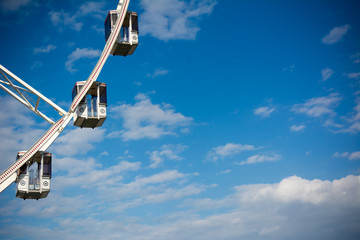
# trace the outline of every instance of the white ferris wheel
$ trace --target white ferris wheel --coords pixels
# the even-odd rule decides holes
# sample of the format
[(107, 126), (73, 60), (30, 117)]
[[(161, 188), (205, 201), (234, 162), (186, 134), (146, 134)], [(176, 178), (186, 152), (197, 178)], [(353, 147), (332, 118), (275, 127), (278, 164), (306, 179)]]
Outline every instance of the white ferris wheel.
[[(27, 199), (38, 199), (47, 197), (50, 190), (51, 168), (52, 154), (46, 151), (73, 118), (74, 125), (83, 128), (91, 128), (100, 127), (106, 119), (107, 105), (106, 84), (96, 81), (107, 59), (110, 54), (123, 56), (132, 55), (138, 45), (138, 18), (137, 13), (127, 10), (130, 0), (119, 0), (117, 9), (109, 11), (105, 23), (105, 36), (106, 44), (98, 61), (93, 70), (86, 81), (76, 82), (72, 94), (72, 104), (67, 112), (25, 82), (0, 64), (0, 88), (38, 115), (51, 124), (50, 128), (34, 143), (32, 147), (25, 151), (19, 151), (15, 162), (0, 174), (0, 193), (14, 182), (16, 183), (16, 197)], [(59, 113), (60, 118), (55, 122), (38, 109), (40, 101), (47, 103)]]

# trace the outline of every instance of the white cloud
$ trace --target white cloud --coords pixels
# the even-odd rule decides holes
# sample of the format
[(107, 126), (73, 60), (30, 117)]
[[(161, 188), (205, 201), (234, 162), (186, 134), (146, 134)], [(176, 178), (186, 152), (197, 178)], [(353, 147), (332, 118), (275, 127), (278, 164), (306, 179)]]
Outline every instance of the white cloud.
[(69, 13), (62, 10), (60, 11), (50, 11), (49, 13), (51, 21), (53, 25), (59, 27), (60, 31), (64, 27), (69, 27), (74, 30), (77, 31), (81, 31), (83, 26), (83, 24), (80, 19), (86, 16), (92, 16), (98, 19), (104, 20), (105, 11), (103, 10), (104, 4), (104, 2), (88, 2), (81, 5), (76, 13)]
[(57, 47), (51, 44), (47, 45), (46, 47), (42, 47), (36, 48), (34, 50), (34, 54), (41, 53), (49, 53), (51, 51), (56, 49)]
[(59, 26), (61, 30), (62, 28), (62, 26), (68, 26), (74, 30), (76, 31), (80, 31), (82, 29), (83, 23), (79, 22), (78, 23), (77, 16), (75, 15), (73, 15), (69, 13), (67, 13), (63, 11), (58, 12), (56, 11), (50, 11), (49, 13), (51, 21), (52, 22), (54, 26)]
[(80, 59), (85, 58), (92, 59), (90, 58), (95, 58), (99, 56), (100, 56), (101, 52), (100, 50), (97, 50), (85, 48), (76, 48), (76, 50), (71, 53), (68, 57), (68, 59), (65, 64), (66, 68), (69, 72), (73, 72), (77, 71), (77, 70), (73, 68), (74, 62)]
[(331, 119), (329, 119), (325, 121), (323, 125), (325, 127), (331, 127), (340, 128), (344, 127), (344, 125), (337, 123), (336, 123)]
[(163, 163), (165, 159), (174, 160), (182, 160), (182, 157), (179, 156), (180, 153), (187, 149), (187, 146), (181, 145), (182, 144), (174, 145), (169, 144), (167, 145), (163, 145), (160, 149), (155, 151), (149, 152), (148, 153), (150, 156), (151, 163), (150, 168), (155, 168), (162, 164)]
[(159, 203), (164, 202), (170, 200), (183, 198), (187, 196), (197, 195), (198, 194), (203, 191), (205, 190), (203, 189), (205, 188), (194, 185), (188, 185), (184, 187), (179, 189), (167, 188), (164, 192), (160, 193), (151, 194), (147, 196), (146, 196), (145, 200), (150, 203)]
[(255, 115), (258, 115), (264, 118), (269, 117), (272, 112), (275, 111), (275, 108), (264, 107), (260, 107), (254, 110), (254, 112)]
[(319, 117), (325, 115), (330, 115), (332, 116), (337, 114), (333, 111), (333, 108), (337, 107), (337, 106), (342, 98), (340, 97), (338, 93), (332, 93), (325, 97), (322, 97), (312, 98), (308, 100), (303, 104), (294, 104), (291, 110), (297, 113), (302, 113), (312, 117)]
[(360, 120), (360, 97), (356, 97), (355, 102), (356, 104), (354, 108), (352, 109), (354, 109), (354, 113), (350, 120), (350, 122), (355, 122)]
[[(253, 184), (236, 186), (233, 193), (219, 199), (201, 198), (192, 198), (171, 214), (163, 214), (159, 217), (154, 217), (152, 212), (148, 211), (150, 222), (138, 217), (115, 216), (111, 219), (97, 216), (106, 216), (106, 210), (114, 210), (114, 204), (100, 206), (82, 196), (67, 198), (55, 195), (46, 201), (15, 201), (0, 208), (2, 215), (26, 217), (21, 212), (32, 218), (52, 216), (52, 221), (56, 222), (56, 228), (51, 224), (40, 224), (36, 227), (26, 223), (19, 225), (18, 222), (4, 221), (0, 236), (16, 238), (26, 236), (30, 239), (47, 238), (56, 239), (69, 239), (75, 237), (80, 240), (91, 239), (120, 239), (137, 240), (142, 239), (155, 240), (163, 240), (167, 239), (184, 240), (190, 239), (194, 240), (243, 239), (260, 239), (265, 238), (270, 240), (285, 239), (291, 238), (296, 240), (305, 239), (309, 240), (326, 239), (355, 239), (360, 233), (358, 226), (359, 220), (358, 216), (360, 197), (360, 176), (349, 176), (331, 181), (325, 180), (309, 180), (295, 176), (286, 178), (277, 183), (271, 184)], [(185, 196), (192, 196), (200, 190), (191, 185), (177, 191), (169, 189), (162, 195), (149, 195), (148, 202), (159, 203), (166, 200), (178, 199)], [(119, 205), (130, 205), (135, 203), (119, 202)], [(211, 213), (200, 214), (200, 212), (211, 209)], [(180, 179), (175, 177), (174, 181)]]
[(0, 96), (0, 102), (2, 103), (2, 107), (0, 109), (0, 137), (1, 141), (0, 148), (1, 155), (0, 156), (0, 169), (4, 170), (11, 164), (15, 161), (17, 152), (19, 151), (26, 150), (32, 146), (35, 142), (45, 131), (45, 129), (39, 128), (39, 124), (36, 124), (35, 118), (39, 118), (34, 114), (27, 108), (13, 98), (9, 96)]
[(343, 25), (345, 26), (337, 27), (333, 28), (327, 35), (322, 38), (322, 42), (325, 44), (333, 44), (337, 42), (341, 41), (350, 28), (350, 25)]
[(64, 134), (58, 137), (58, 138), (51, 149), (53, 149), (52, 151), (61, 156), (73, 156), (81, 154), (85, 154), (89, 151), (94, 148), (94, 144), (102, 141), (104, 137), (105, 129), (98, 129), (100, 128), (92, 129), (85, 129), (76, 128), (76, 129), (68, 131)]
[(337, 132), (343, 132), (353, 134), (360, 132), (360, 97), (356, 97), (355, 102), (356, 104), (354, 108), (353, 108), (354, 110), (351, 114), (350, 112), (350, 117), (347, 118), (348, 123), (347, 126), (341, 129), (336, 131)]
[[(328, 202), (332, 202), (335, 204), (340, 202), (344, 203), (348, 203), (354, 206), (355, 202), (351, 202), (360, 200), (360, 187), (353, 188), (360, 183), (360, 176), (349, 176), (345, 178), (331, 182), (329, 181), (322, 181), (317, 179), (313, 180), (307, 180), (296, 176), (283, 179), (279, 184), (265, 185), (258, 185), (250, 191), (248, 191), (249, 187), (236, 187), (237, 193), (244, 193), (242, 196), (242, 200), (248, 202), (276, 201), (282, 203), (298, 202), (307, 203), (318, 205)], [(329, 197), (333, 197), (330, 201)], [(356, 191), (352, 193), (349, 191)]]
[(344, 129), (337, 131), (338, 132), (343, 132), (352, 134), (356, 134), (356, 133), (360, 132), (360, 121), (357, 121), (353, 123), (348, 127)]
[[(104, 7), (104, 2), (85, 2), (87, 3), (82, 4), (79, 9), (78, 14), (83, 16), (90, 15), (97, 17), (99, 16), (97, 15), (102, 15), (106, 12), (103, 10), (102, 10)], [(104, 18), (103, 20), (105, 20)]]
[(137, 189), (144, 186), (154, 184), (162, 183), (184, 178), (186, 174), (181, 173), (176, 170), (165, 170), (165, 171), (153, 175), (148, 177), (141, 177), (134, 179), (136, 180), (130, 183), (124, 185), (126, 186), (126, 187), (130, 189)]
[(91, 28), (97, 32), (98, 34), (103, 35), (104, 33), (104, 29), (101, 25), (101, 27), (96, 25), (93, 25)]
[(321, 72), (322, 77), (322, 81), (326, 81), (328, 79), (332, 76), (334, 72), (333, 70), (329, 68), (324, 68), (326, 69), (322, 69)]
[(24, 7), (30, 4), (31, 0), (2, 0), (0, 3), (3, 10), (10, 11), (16, 11), (20, 9), (22, 7)]
[(333, 155), (333, 157), (341, 158), (345, 158), (349, 156), (349, 153), (348, 152), (338, 153), (340, 152), (335, 152)]
[(133, 208), (142, 205), (152, 203), (150, 204), (158, 203), (181, 198), (192, 195), (196, 195), (205, 190), (206, 187), (195, 183), (186, 184), (189, 174), (180, 173), (176, 170), (166, 170), (147, 177), (140, 176), (136, 177), (135, 180), (128, 183), (124, 183), (120, 181), (116, 183), (108, 184), (102, 189), (101, 194), (106, 197), (108, 196), (115, 205), (111, 210), (112, 211), (121, 212), (128, 208)]
[(3, 106), (0, 109), (1, 112), (0, 117), (1, 126), (8, 125), (22, 126), (22, 127), (26, 126), (30, 126), (35, 124), (34, 118), (30, 115), (30, 110), (24, 106), (19, 102), (10, 96), (0, 96), (0, 100)]
[(216, 174), (218, 175), (221, 175), (230, 173), (232, 171), (229, 169), (221, 171), (220, 172)]
[(101, 164), (97, 163), (95, 159), (93, 158), (89, 158), (85, 160), (81, 160), (75, 157), (67, 157), (61, 158), (56, 155), (54, 156), (53, 166), (54, 172), (60, 172), (64, 171), (68, 173), (67, 176), (73, 176), (82, 174), (87, 173), (94, 170), (95, 169), (101, 167)]
[(293, 125), (290, 127), (290, 131), (292, 132), (296, 132), (304, 130), (306, 128), (305, 125)]
[(138, 101), (134, 105), (128, 104), (124, 104), (111, 108), (110, 111), (115, 118), (122, 118), (124, 130), (111, 133), (108, 137), (121, 137), (124, 141), (132, 140), (136, 140), (144, 138), (156, 139), (166, 135), (174, 135), (176, 130), (188, 126), (192, 123), (193, 119), (185, 116), (180, 113), (175, 112), (171, 105), (167, 104), (153, 104), (147, 95), (139, 93), (134, 99)]
[(40, 61), (35, 61), (30, 67), (29, 69), (32, 70), (37, 69), (43, 66), (43, 63)]
[(0, 159), (0, 170), (4, 170), (12, 164), (16, 159), (16, 155), (18, 151), (24, 151), (30, 148), (35, 142), (39, 138), (40, 138), (45, 131), (45, 129), (40, 129), (33, 127), (35, 126), (29, 127), (17, 127), (11, 126), (7, 127), (0, 127), (0, 140), (1, 138), (0, 150), (1, 154)]
[(350, 57), (353, 61), (353, 62), (357, 64), (358, 63), (360, 63), (360, 52), (358, 52), (356, 53), (350, 56), (352, 57)]
[[(6, 211), (6, 215), (12, 214), (11, 215), (15, 214), (23, 217), (24, 218), (28, 217), (33, 218), (35, 215), (40, 218), (44, 219), (50, 216), (54, 218), (57, 217), (71, 214), (75, 212), (86, 212), (86, 210), (91, 203), (91, 202), (82, 196), (77, 196), (65, 197), (53, 192), (46, 197), (46, 201), (14, 201), (8, 202), (6, 210), (0, 208), (0, 212), (2, 210)], [(15, 236), (15, 234), (11, 234), (11, 236)], [(33, 231), (29, 231), (30, 233)]]
[(359, 79), (360, 77), (360, 72), (355, 72), (353, 73), (344, 73), (344, 75), (351, 79)]
[(352, 152), (348, 157), (349, 160), (359, 160), (360, 158), (360, 151), (356, 151), (358, 152)]
[[(95, 159), (91, 158), (85, 160), (81, 160), (73, 158), (67, 158), (59, 159), (61, 158), (55, 160), (59, 163), (54, 164), (57, 171), (57, 175), (53, 179), (52, 184), (52, 188), (60, 191), (65, 188), (81, 188), (90, 189), (94, 192), (105, 191), (110, 188), (116, 188), (120, 186), (124, 176), (125, 172), (132, 171), (136, 171), (140, 168), (141, 164), (140, 162), (135, 162), (121, 161), (116, 164), (109, 167), (104, 167), (100, 164), (96, 163)], [(66, 175), (61, 175), (62, 171), (66, 171)]]
[(342, 158), (347, 158), (349, 160), (359, 160), (360, 158), (360, 151), (356, 151), (351, 153), (347, 152), (339, 153), (340, 152), (335, 152), (333, 155), (333, 157)]
[(149, 34), (154, 37), (164, 41), (176, 39), (187, 39), (194, 40), (198, 31), (199, 31), (198, 22), (201, 16), (210, 14), (217, 2), (210, 0), (192, 1), (188, 2), (177, 0), (142, 0), (140, 3), (145, 12), (140, 16), (141, 34), (145, 35)]
[(214, 162), (220, 159), (224, 159), (225, 157), (229, 157), (241, 153), (239, 152), (247, 151), (251, 151), (256, 150), (255, 146), (251, 145), (247, 145), (231, 143), (227, 143), (227, 144), (223, 146), (219, 146), (212, 149), (207, 155), (206, 160), (210, 161), (214, 161)]
[(265, 162), (272, 162), (277, 161), (281, 159), (281, 155), (277, 154), (274, 154), (270, 156), (259, 154), (258, 154), (248, 157), (246, 161), (244, 161), (240, 162), (240, 165), (251, 164)]
[(169, 70), (158, 68), (160, 69), (157, 69), (153, 72), (155, 73), (150, 74), (150, 73), (146, 75), (149, 77), (155, 78), (156, 77), (166, 75), (169, 73)]
[(295, 64), (293, 64), (287, 67), (283, 68), (283, 72), (293, 72), (295, 68)]

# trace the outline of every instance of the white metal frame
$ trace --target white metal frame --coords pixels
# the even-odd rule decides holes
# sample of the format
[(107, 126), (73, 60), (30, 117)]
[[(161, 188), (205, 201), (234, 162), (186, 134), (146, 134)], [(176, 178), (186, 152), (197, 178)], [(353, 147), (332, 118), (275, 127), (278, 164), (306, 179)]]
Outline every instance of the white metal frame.
[[(125, 17), (130, 0), (119, 0), (116, 12), (117, 11), (119, 15), (114, 29), (111, 33), (100, 57), (96, 65), (84, 85), (74, 99), (68, 112), (66, 112), (48, 99), (32, 88), (19, 78), (5, 68), (1, 66), (1, 70), (13, 79), (22, 84), (26, 88), (14, 85), (10, 79), (3, 75), (5, 78), (1, 83), (1, 88), (26, 106), (34, 112), (53, 124), (37, 142), (20, 158), (0, 175), (0, 193), (16, 180), (16, 171), (23, 165), (38, 151), (45, 151), (55, 140), (67, 125), (73, 116), (76, 108), (82, 99), (86, 94), (92, 85), (92, 83), (96, 81), (115, 43), (118, 36)], [(54, 122), (43, 114), (39, 112), (37, 108), (39, 104), (40, 99), (42, 99), (64, 115), (58, 121)], [(22, 96), (23, 95), (22, 91), (29, 91), (39, 97), (35, 106), (32, 106), (27, 98)], [(17, 93), (17, 94), (4, 86), (4, 84), (12, 87)]]
[[(7, 69), (4, 66), (0, 65), (0, 73), (4, 79), (0, 79), (0, 88), (9, 94), (32, 111), (53, 125), (54, 121), (38, 110), (38, 107), (41, 99), (58, 111), (60, 115), (64, 115), (68, 113), (67, 112), (40, 93)], [(35, 95), (37, 98), (36, 104), (29, 94)], [(21, 86), (15, 85), (14, 82), (23, 85)]]

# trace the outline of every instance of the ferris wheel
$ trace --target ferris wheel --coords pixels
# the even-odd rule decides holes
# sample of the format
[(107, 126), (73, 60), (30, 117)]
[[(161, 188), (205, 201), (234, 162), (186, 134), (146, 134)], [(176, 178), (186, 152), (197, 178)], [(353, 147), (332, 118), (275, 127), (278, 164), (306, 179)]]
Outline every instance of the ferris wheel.
[[(107, 59), (110, 54), (122, 56), (132, 55), (138, 45), (138, 18), (137, 13), (127, 10), (130, 0), (119, 0), (117, 9), (109, 11), (104, 25), (105, 29), (105, 38), (106, 44), (98, 61), (93, 70), (86, 81), (81, 81), (76, 83), (72, 92), (72, 104), (67, 112), (32, 87), (0, 64), (0, 88), (52, 125), (27, 151), (19, 151), (15, 162), (0, 174), (0, 193), (14, 182), (16, 183), (16, 197), (27, 199), (38, 199), (47, 197), (50, 190), (52, 153), (46, 152), (48, 147), (52, 144), (68, 124), (72, 118), (75, 126), (82, 128), (91, 128), (100, 127), (106, 119), (107, 106), (106, 83), (101, 83), (96, 81)], [(60, 118), (55, 122), (38, 109), (40, 101), (47, 103), (59, 113)], [(35, 97), (36, 101), (32, 98)]]

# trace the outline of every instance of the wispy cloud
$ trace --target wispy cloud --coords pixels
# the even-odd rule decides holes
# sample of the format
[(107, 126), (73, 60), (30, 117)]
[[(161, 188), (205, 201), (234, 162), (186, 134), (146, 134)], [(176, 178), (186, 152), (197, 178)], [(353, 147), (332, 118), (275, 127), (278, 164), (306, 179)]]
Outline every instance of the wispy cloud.
[(62, 156), (74, 156), (80, 154), (85, 154), (90, 150), (94, 148), (94, 144), (100, 142), (104, 139), (105, 129), (98, 129), (100, 128), (92, 129), (84, 129), (76, 128), (76, 129), (68, 131), (64, 134), (59, 137), (52, 147), (54, 152)]
[(346, 126), (341, 129), (340, 129), (335, 132), (355, 134), (359, 132), (360, 132), (360, 97), (356, 97), (355, 100), (356, 105), (355, 106), (353, 109), (355, 110), (349, 114), (349, 117), (347, 117), (347, 121)]
[(250, 164), (266, 162), (273, 162), (277, 161), (281, 159), (281, 155), (279, 154), (265, 155), (261, 154), (258, 154), (248, 157), (246, 161), (244, 161), (240, 162), (240, 165)]
[(154, 78), (160, 76), (167, 75), (169, 72), (169, 70), (160, 68), (157, 69), (156, 68), (154, 72), (150, 74), (149, 72), (147, 75), (147, 77), (151, 77)]
[(63, 29), (61, 28), (65, 26), (68, 27), (76, 31), (80, 31), (82, 28), (83, 24), (82, 22), (78, 22), (77, 17), (76, 15), (73, 15), (69, 13), (67, 13), (63, 11), (50, 11), (49, 13), (51, 21), (52, 22), (54, 26), (59, 26), (61, 31)]
[(360, 52), (356, 52), (355, 54), (351, 55), (351, 57), (350, 57), (353, 61), (353, 62), (357, 64), (358, 63), (360, 63)]
[(333, 157), (340, 158), (347, 158), (349, 160), (359, 160), (360, 158), (360, 151), (356, 151), (354, 152), (350, 152), (352, 153), (347, 152), (339, 153), (340, 152), (335, 152), (333, 155)]
[(112, 132), (108, 137), (121, 137), (124, 141), (132, 140), (136, 140), (144, 138), (156, 139), (166, 135), (174, 135), (177, 129), (182, 129), (188, 126), (193, 122), (193, 118), (184, 116), (180, 113), (176, 113), (172, 106), (169, 104), (153, 104), (147, 95), (140, 93), (134, 98), (137, 102), (133, 105), (129, 104), (124, 104), (114, 107), (110, 110), (114, 117), (123, 119), (123, 124), (124, 130)]
[[(287, 177), (278, 182), (271, 184), (247, 184), (235, 186), (232, 193), (220, 198), (192, 198), (185, 202), (177, 212), (159, 217), (155, 223), (143, 221), (139, 223), (137, 219), (131, 218), (126, 219), (120, 218), (111, 219), (99, 218), (97, 214), (103, 214), (107, 211), (116, 212), (131, 207), (152, 203), (162, 203), (166, 201), (179, 199), (197, 194), (205, 189), (203, 186), (189, 185), (177, 188), (163, 187), (186, 178), (186, 175), (175, 171), (165, 171), (149, 177), (140, 177), (136, 180), (126, 185), (116, 186), (120, 193), (126, 193), (126, 196), (133, 196), (136, 201), (128, 202), (118, 198), (118, 193), (113, 194), (117, 202), (110, 197), (106, 199), (111, 203), (100, 206), (89, 200), (87, 196), (79, 196), (68, 198), (52, 193), (48, 198), (46, 204), (35, 203), (28, 201), (14, 201), (1, 208), (1, 212), (21, 217), (28, 216), (32, 217), (36, 214), (41, 217), (52, 215), (62, 228), (54, 227), (50, 224), (45, 224), (35, 227), (31, 225), (20, 225), (16, 222), (5, 221), (2, 231), (3, 236), (22, 237), (25, 231), (29, 239), (43, 238), (60, 239), (66, 239), (70, 236), (75, 236), (79, 239), (105, 238), (130, 239), (142, 239), (145, 234), (150, 239), (207, 239), (211, 240), (220, 239), (233, 239), (242, 236), (247, 239), (267, 238), (272, 239), (282, 239), (286, 236), (297, 236), (301, 238), (314, 239), (332, 239), (336, 233), (340, 233), (342, 238), (349, 239), (360, 232), (356, 226), (345, 224), (349, 219), (357, 219), (360, 196), (359, 187), (360, 181), (359, 176), (350, 175), (343, 178), (330, 181), (316, 179), (310, 180), (296, 176)], [(81, 217), (76, 213), (90, 211), (94, 214), (86, 217)], [(208, 214), (199, 214), (204, 210), (219, 210)], [(91, 224), (92, 230), (88, 231)]]
[(356, 151), (358, 152), (352, 152), (348, 157), (349, 160), (359, 160), (360, 158), (360, 151)]
[(328, 68), (325, 68), (321, 70), (322, 81), (326, 81), (327, 80), (333, 75), (334, 71), (332, 69)]
[(328, 119), (324, 122), (323, 126), (326, 127), (330, 127), (337, 128), (339, 129), (345, 127), (343, 126), (345, 125), (334, 122), (334, 120), (332, 119)]
[(87, 2), (81, 5), (77, 13), (78, 15), (83, 16), (91, 15), (91, 16), (99, 18), (103, 20), (102, 18), (105, 11), (103, 10), (104, 6), (105, 5), (103, 1), (99, 1), (101, 2)]
[(24, 7), (30, 4), (31, 2), (31, 0), (2, 0), (0, 3), (1, 8), (6, 11), (16, 11), (20, 9), (22, 7)]
[(220, 159), (224, 159), (224, 158), (236, 155), (244, 151), (252, 151), (257, 149), (255, 146), (251, 145), (246, 145), (248, 144), (242, 145), (244, 144), (227, 143), (226, 145), (216, 147), (209, 151), (206, 157), (206, 160), (215, 162)]
[(351, 79), (359, 79), (360, 77), (360, 72), (355, 72), (351, 73), (344, 73), (344, 76), (346, 76)]
[(325, 97), (320, 97), (312, 98), (308, 100), (303, 104), (294, 104), (291, 110), (297, 113), (300, 113), (305, 114), (308, 116), (315, 117), (319, 117), (325, 115), (336, 115), (336, 113), (332, 110), (336, 107), (337, 107), (342, 98), (340, 97), (338, 93), (332, 93)]
[(283, 72), (293, 72), (295, 68), (295, 64), (293, 64), (287, 67), (283, 68)]
[(106, 11), (102, 10), (104, 6), (104, 2), (88, 2), (81, 5), (76, 13), (71, 13), (63, 11), (64, 10), (58, 11), (50, 11), (49, 14), (51, 21), (53, 25), (59, 27), (60, 30), (63, 30), (63, 27), (68, 27), (76, 31), (80, 31), (82, 29), (83, 25), (83, 24), (79, 19), (86, 16), (92, 16), (99, 19), (102, 19), (105, 12)]
[(3, 105), (0, 109), (0, 137), (1, 141), (0, 148), (0, 169), (4, 170), (11, 164), (14, 162), (17, 152), (21, 150), (25, 150), (34, 144), (34, 139), (37, 139), (44, 133), (45, 129), (41, 128), (36, 122), (36, 115), (34, 115), (25, 107), (10, 96), (0, 96), (0, 100)]
[(69, 55), (67, 60), (65, 64), (67, 70), (72, 73), (73, 72), (77, 71), (77, 70), (73, 68), (74, 62), (80, 59), (85, 58), (89, 58), (87, 59), (99, 57), (101, 53), (100, 50), (96, 50), (87, 48), (76, 48), (76, 50), (74, 51)]
[(227, 170), (221, 171), (218, 173), (217, 174), (217, 175), (221, 175), (228, 174), (232, 171), (229, 169), (225, 169)]
[(178, 0), (142, 0), (140, 4), (144, 11), (140, 18), (142, 28), (141, 29), (141, 34), (145, 35), (149, 34), (154, 37), (165, 41), (177, 39), (185, 39), (194, 40), (198, 31), (199, 31), (198, 22), (201, 16), (210, 14), (216, 4), (216, 1), (210, 0), (204, 0), (187, 2)]
[(338, 153), (340, 152), (335, 152), (333, 155), (333, 157), (340, 158), (345, 158), (349, 156), (349, 153), (348, 152)]
[(292, 132), (296, 132), (304, 130), (306, 128), (305, 125), (293, 125), (290, 127), (290, 131)]
[(275, 108), (265, 107), (260, 107), (254, 110), (254, 114), (260, 116), (264, 118), (269, 117), (272, 112), (275, 111)]
[(333, 44), (338, 42), (341, 41), (348, 31), (350, 29), (350, 25), (345, 25), (340, 27), (336, 27), (331, 30), (327, 35), (322, 38), (322, 42), (325, 44)]
[(30, 70), (38, 69), (39, 68), (43, 66), (43, 63), (40, 61), (36, 61), (30, 66)]
[(160, 166), (166, 159), (173, 160), (180, 160), (184, 159), (178, 155), (189, 147), (180, 144), (176, 145), (168, 144), (164, 145), (158, 150), (153, 151), (148, 153), (150, 156), (151, 163), (150, 168), (155, 168)]
[(34, 54), (41, 53), (49, 53), (51, 51), (56, 49), (57, 47), (54, 45), (50, 44), (44, 47), (35, 48), (34, 50)]
[(113, 204), (113, 208), (109, 211), (114, 211), (118, 212), (123, 211), (127, 208), (135, 207), (141, 205), (152, 203), (160, 203), (171, 200), (184, 198), (184, 197), (198, 194), (205, 190), (205, 186), (197, 184), (185, 184), (185, 180), (189, 177), (189, 174), (185, 174), (175, 170), (166, 170), (149, 176), (138, 176), (132, 181), (128, 183), (119, 183), (113, 182), (111, 186), (107, 186), (102, 192), (107, 196), (111, 197)]

